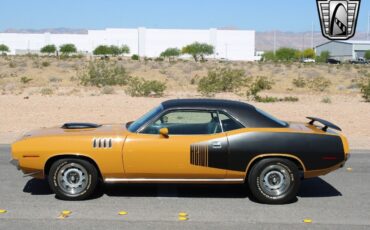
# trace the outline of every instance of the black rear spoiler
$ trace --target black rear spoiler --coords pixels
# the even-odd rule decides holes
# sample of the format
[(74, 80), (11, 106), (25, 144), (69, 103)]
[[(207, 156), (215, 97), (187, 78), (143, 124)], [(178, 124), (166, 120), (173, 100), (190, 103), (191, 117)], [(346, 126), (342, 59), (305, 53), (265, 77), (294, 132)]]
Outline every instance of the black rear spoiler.
[(66, 123), (60, 128), (67, 129), (80, 129), (97, 128), (101, 126), (102, 125), (91, 123)]
[(334, 124), (330, 122), (319, 118), (311, 117), (305, 117), (310, 120), (312, 120), (308, 123), (313, 126), (314, 122), (318, 122), (324, 125), (325, 126), (321, 129), (324, 131), (327, 131), (328, 128), (331, 128), (337, 130), (342, 131), (341, 128)]

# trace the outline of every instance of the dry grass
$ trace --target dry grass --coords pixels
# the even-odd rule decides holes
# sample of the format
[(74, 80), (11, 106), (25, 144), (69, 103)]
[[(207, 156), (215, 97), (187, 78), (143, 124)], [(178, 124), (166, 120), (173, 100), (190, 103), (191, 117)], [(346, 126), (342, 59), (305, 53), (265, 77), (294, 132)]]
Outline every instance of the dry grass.
[[(0, 106), (1, 110), (0, 127), (0, 143), (8, 143), (12, 141), (19, 135), (29, 130), (42, 127), (59, 125), (64, 122), (73, 121), (86, 121), (102, 123), (120, 123), (135, 119), (147, 110), (166, 99), (173, 98), (201, 97), (197, 90), (197, 83), (201, 77), (206, 76), (209, 69), (228, 67), (232, 68), (243, 69), (247, 76), (266, 76), (275, 82), (271, 90), (261, 93), (261, 96), (267, 95), (281, 98), (287, 96), (299, 97), (299, 102), (258, 103), (252, 102), (263, 109), (285, 120), (305, 121), (305, 116), (312, 115), (325, 118), (339, 124), (350, 139), (351, 146), (355, 148), (370, 148), (370, 124), (369, 120), (370, 104), (363, 102), (358, 84), (360, 78), (370, 73), (370, 67), (357, 65), (342, 65), (283, 63), (228, 62), (210, 61), (203, 63), (195, 63), (189, 60), (180, 60), (175, 63), (170, 63), (166, 61), (134, 61), (128, 58), (121, 60), (109, 59), (110, 63), (124, 66), (131, 76), (166, 82), (167, 86), (164, 98), (133, 98), (126, 95), (125, 90), (127, 86), (107, 88), (87, 87), (80, 86), (78, 80), (78, 73), (90, 62), (88, 58), (77, 59), (77, 58), (61, 60), (50, 57), (34, 57), (19, 56), (15, 57), (0, 57)], [(299, 88), (293, 84), (293, 79), (299, 78), (308, 82), (319, 77), (323, 77), (331, 82), (330, 86), (322, 92), (312, 89), (307, 86)], [(245, 90), (237, 94), (217, 94), (216, 97), (246, 101)], [(28, 82), (23, 79), (33, 79)], [(330, 103), (325, 99), (330, 97)]]

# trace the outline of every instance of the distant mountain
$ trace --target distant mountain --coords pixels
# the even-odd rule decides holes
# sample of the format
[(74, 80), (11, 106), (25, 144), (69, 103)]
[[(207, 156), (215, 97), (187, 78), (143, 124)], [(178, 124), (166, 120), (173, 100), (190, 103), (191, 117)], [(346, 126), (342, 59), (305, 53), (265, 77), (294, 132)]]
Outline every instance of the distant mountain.
[(80, 29), (62, 28), (56, 28), (38, 29), (12, 29), (10, 28), (5, 30), (4, 29), (3, 33), (46, 33), (48, 32), (54, 34), (87, 34), (88, 29)]
[[(289, 47), (299, 49), (304, 49), (312, 47), (312, 41), (314, 46), (321, 44), (328, 41), (327, 39), (322, 36), (321, 32), (316, 31), (314, 32), (313, 41), (311, 32), (292, 32), (276, 31), (276, 33), (273, 31), (268, 31), (264, 32), (256, 32), (256, 51), (265, 51), (274, 49), (274, 34), (276, 34), (276, 48), (285, 47)], [(7, 29), (2, 32), (5, 33), (43, 33), (47, 32), (55, 34), (87, 34), (88, 30), (86, 29), (57, 28), (50, 28), (48, 29)], [(367, 35), (363, 32), (357, 32), (355, 37), (352, 39), (357, 40), (366, 40)], [(232, 30), (237, 28), (231, 27), (226, 27), (218, 29), (227, 29)]]

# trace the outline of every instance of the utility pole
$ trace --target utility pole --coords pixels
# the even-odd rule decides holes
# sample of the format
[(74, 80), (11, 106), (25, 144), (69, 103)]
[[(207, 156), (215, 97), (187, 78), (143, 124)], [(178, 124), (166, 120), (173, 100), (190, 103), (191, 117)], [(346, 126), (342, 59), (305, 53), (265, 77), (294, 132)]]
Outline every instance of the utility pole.
[(368, 11), (367, 13), (367, 29), (366, 40), (369, 40), (370, 24), (369, 21), (370, 17), (370, 13)]
[(274, 30), (274, 43), (273, 41), (274, 45), (274, 56), (276, 52), (276, 30)]
[(312, 20), (312, 26), (311, 30), (312, 28), (311, 33), (311, 48), (314, 49), (314, 23)]

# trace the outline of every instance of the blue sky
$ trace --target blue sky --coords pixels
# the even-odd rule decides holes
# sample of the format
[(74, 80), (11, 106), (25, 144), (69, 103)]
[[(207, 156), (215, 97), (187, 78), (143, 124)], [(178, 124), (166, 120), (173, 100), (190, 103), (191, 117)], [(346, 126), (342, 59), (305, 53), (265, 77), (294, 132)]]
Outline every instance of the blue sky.
[[(0, 31), (8, 28), (23, 29), (35, 29), (65, 27), (72, 28), (100, 29), (110, 27), (137, 27), (141, 26), (151, 28), (208, 28), (233, 27), (243, 29), (251, 29), (262, 31), (276, 30), (298, 32), (311, 30), (312, 21), (314, 22), (315, 30), (319, 30), (319, 24), (316, 6), (316, 0), (202, 0), (76, 0), (2, 0), (0, 15)], [(363, 0), (361, 4), (360, 16), (357, 31), (367, 31), (367, 16), (370, 9), (370, 1)]]

